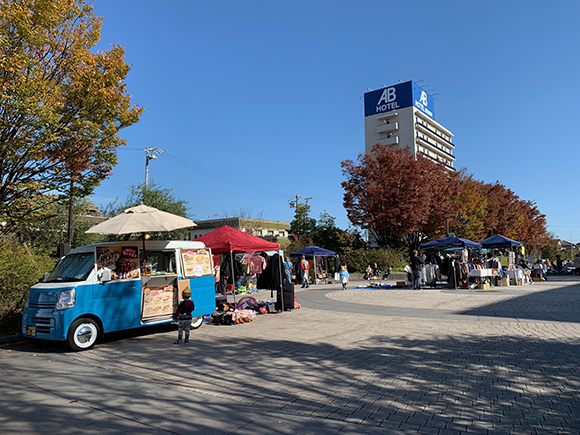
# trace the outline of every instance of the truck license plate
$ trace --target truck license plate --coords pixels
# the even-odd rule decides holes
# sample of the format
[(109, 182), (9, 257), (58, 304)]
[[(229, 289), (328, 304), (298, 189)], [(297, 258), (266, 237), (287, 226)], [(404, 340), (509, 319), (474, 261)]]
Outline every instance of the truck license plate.
[(35, 326), (27, 326), (26, 329), (26, 335), (29, 336), (35, 336)]

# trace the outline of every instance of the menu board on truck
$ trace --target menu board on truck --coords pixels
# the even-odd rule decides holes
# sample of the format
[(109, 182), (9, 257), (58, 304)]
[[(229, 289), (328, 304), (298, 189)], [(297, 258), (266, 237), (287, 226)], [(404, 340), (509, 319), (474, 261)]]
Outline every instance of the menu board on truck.
[(163, 286), (144, 287), (143, 291), (143, 308), (142, 317), (143, 319), (161, 316), (173, 315), (174, 309), (174, 305), (176, 305), (177, 301), (174, 294), (174, 285), (167, 285)]
[(184, 277), (196, 277), (208, 275), (212, 275), (213, 273), (211, 265), (211, 260), (209, 251), (205, 249), (193, 250), (181, 251), (182, 263), (183, 263)]
[(97, 267), (97, 271), (105, 267), (112, 271), (111, 276), (112, 279), (121, 279), (138, 278), (140, 275), (138, 264), (138, 249), (135, 247), (102, 246), (104, 247), (96, 247)]

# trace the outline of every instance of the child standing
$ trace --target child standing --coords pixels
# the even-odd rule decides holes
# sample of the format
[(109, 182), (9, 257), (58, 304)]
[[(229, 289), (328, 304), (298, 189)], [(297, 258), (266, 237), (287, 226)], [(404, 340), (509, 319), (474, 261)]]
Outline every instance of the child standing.
[(185, 330), (185, 338), (184, 343), (188, 344), (189, 340), (192, 318), (192, 311), (195, 309), (193, 301), (190, 300), (191, 294), (191, 290), (187, 288), (183, 290), (182, 295), (184, 300), (180, 303), (174, 315), (174, 320), (178, 320), (178, 338), (173, 344), (182, 344), (183, 333)]
[(347, 267), (346, 263), (342, 264), (341, 263), (340, 269), (339, 276), (342, 287), (343, 290), (347, 288), (347, 285), (349, 281), (350, 276)]

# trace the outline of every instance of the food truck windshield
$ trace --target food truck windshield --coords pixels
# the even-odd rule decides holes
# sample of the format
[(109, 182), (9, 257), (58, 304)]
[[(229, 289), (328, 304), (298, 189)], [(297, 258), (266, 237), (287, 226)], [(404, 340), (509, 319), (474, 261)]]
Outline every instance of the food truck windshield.
[(60, 260), (55, 269), (51, 272), (46, 281), (47, 282), (64, 282), (85, 281), (93, 269), (95, 258), (94, 253), (88, 253), (70, 254)]

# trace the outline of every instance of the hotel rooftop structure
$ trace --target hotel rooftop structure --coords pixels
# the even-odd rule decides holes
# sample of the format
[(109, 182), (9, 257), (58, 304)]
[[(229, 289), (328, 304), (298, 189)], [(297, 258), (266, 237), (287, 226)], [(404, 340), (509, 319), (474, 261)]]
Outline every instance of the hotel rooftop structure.
[(435, 120), (433, 97), (412, 80), (395, 85), (364, 93), (365, 121), (365, 152), (370, 152), (373, 146), (378, 143), (388, 146), (392, 149), (396, 149), (408, 147), (414, 156), (421, 155), (441, 164), (450, 170), (455, 171), (453, 166), (455, 159), (453, 155), (454, 146), (452, 142), (453, 134)]

